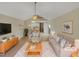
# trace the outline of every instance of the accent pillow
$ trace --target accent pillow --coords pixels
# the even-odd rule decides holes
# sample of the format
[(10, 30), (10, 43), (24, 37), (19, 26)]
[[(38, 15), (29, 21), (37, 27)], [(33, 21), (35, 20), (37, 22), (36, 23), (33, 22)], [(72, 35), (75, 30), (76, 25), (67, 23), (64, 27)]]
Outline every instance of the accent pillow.
[(57, 36), (56, 41), (59, 42), (60, 38), (58, 37)]
[(58, 42), (59, 42), (59, 36), (56, 35), (58, 34), (54, 34), (53, 38)]
[(61, 39), (60, 45), (63, 49), (65, 47), (66, 41), (65, 39)]
[(71, 43), (67, 41), (65, 45), (65, 47), (71, 47), (73, 45)]
[(55, 35), (54, 33), (53, 38), (56, 39), (57, 37), (56, 33)]

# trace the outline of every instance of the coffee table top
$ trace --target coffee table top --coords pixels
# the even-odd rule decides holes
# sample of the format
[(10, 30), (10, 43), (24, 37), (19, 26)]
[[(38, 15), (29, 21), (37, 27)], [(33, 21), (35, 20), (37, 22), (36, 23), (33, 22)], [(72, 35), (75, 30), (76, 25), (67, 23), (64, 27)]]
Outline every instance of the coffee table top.
[[(33, 54), (40, 55), (40, 54), (42, 51), (42, 43), (32, 44), (30, 43), (27, 48), (25, 52), (26, 52), (27, 55), (29, 52), (29, 56), (31, 53), (33, 56)], [(37, 53), (38, 54), (36, 54), (36, 53)]]

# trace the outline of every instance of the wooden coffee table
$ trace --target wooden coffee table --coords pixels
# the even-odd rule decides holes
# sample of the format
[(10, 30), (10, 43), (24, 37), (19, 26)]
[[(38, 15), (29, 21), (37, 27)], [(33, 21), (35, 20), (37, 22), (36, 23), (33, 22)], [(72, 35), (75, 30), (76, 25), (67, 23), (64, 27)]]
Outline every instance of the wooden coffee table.
[(27, 53), (27, 56), (40, 56), (42, 51), (42, 43), (40, 43), (34, 44), (34, 45), (30, 43), (29, 45), (28, 43), (28, 46), (25, 52), (26, 55)]

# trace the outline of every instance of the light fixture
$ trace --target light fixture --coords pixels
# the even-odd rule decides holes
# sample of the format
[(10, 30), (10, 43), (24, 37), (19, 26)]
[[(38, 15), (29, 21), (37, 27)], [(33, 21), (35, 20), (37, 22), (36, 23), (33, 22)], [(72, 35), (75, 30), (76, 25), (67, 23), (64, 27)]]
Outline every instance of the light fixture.
[(36, 11), (36, 6), (37, 2), (34, 2), (34, 6), (35, 14), (32, 18), (34, 20), (38, 19), (37, 18)]
[(49, 26), (50, 29), (51, 27), (51, 25), (47, 25)]
[(35, 15), (31, 18), (34, 20), (38, 19), (37, 18), (37, 16)]
[(34, 2), (34, 15), (32, 17), (32, 21), (46, 21), (46, 19), (45, 19), (41, 16), (37, 15), (37, 2)]
[(34, 10), (35, 14), (33, 15), (32, 19), (35, 20), (43, 18), (44, 17), (42, 17), (38, 15), (37, 14), (37, 2), (34, 2)]

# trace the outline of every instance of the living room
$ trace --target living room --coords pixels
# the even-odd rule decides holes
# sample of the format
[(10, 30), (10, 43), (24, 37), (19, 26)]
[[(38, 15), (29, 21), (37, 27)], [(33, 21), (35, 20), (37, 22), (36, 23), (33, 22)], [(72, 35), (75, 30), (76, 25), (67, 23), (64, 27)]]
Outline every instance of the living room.
[[(78, 48), (79, 38), (79, 34), (78, 32), (79, 28), (78, 26), (79, 22), (78, 18), (79, 20), (79, 2), (0, 2), (0, 33), (0, 57), (31, 57), (35, 56), (35, 57), (39, 56), (40, 57), (72, 57), (76, 56), (77, 58), (79, 52)], [(61, 53), (64, 52), (66, 53)]]

